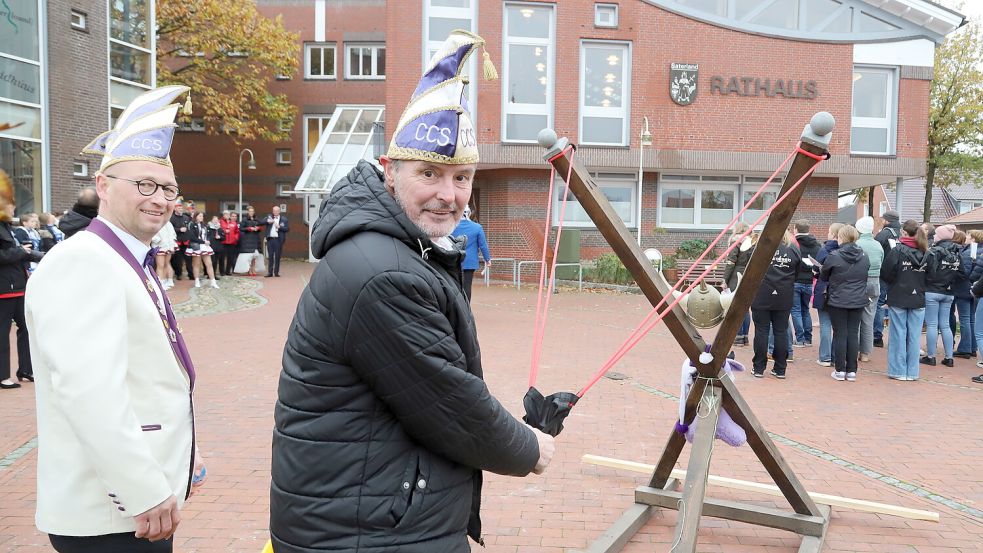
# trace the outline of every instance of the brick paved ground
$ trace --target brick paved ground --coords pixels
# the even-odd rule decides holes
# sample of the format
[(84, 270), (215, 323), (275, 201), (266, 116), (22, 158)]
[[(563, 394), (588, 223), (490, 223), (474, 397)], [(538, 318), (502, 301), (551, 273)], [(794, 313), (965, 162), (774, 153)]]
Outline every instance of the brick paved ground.
[[(796, 349), (788, 380), (739, 378), (741, 390), (809, 490), (941, 512), (939, 524), (834, 509), (825, 551), (962, 552), (983, 550), (983, 442), (978, 438), (983, 386), (973, 386), (968, 377), (979, 372), (971, 361), (957, 360), (956, 368), (926, 368), (921, 382), (895, 382), (884, 377), (884, 350), (878, 349), (856, 383), (835, 382), (815, 362), (816, 348)], [(298, 297), (312, 266), (290, 263), (280, 279), (251, 279), (257, 286), (225, 279), (218, 299), (208, 290), (189, 299), (188, 281), (181, 281), (173, 296), (176, 302), (187, 301), (182, 322), (199, 370), (197, 405), (201, 446), (210, 461), (207, 491), (188, 504), (176, 543), (178, 552), (258, 552), (266, 538), (271, 425), (281, 347)], [(546, 476), (517, 479), (488, 477), (483, 508), (487, 547), (488, 553), (576, 551), (583, 548), (630, 505), (633, 487), (645, 483), (648, 477), (580, 464), (585, 452), (655, 463), (674, 421), (680, 353), (668, 333), (659, 327), (616, 367), (626, 380), (603, 379), (576, 407), (558, 444), (557, 455)], [(641, 296), (566, 292), (555, 296), (539, 385), (544, 392), (578, 389), (648, 311)], [(45, 537), (33, 528), (35, 425), (31, 386), (0, 394), (0, 552), (49, 551)], [(489, 387), (517, 414), (526, 385), (535, 295), (530, 288), (478, 287), (474, 302)], [(790, 533), (706, 518), (701, 523), (699, 551), (796, 551), (799, 539)], [(717, 444), (711, 472), (765, 483), (769, 479), (748, 449)], [(631, 552), (669, 551), (676, 513), (659, 512), (625, 550)], [(711, 487), (710, 496), (781, 507), (783, 500)], [(738, 360), (750, 363), (750, 348), (737, 349)]]

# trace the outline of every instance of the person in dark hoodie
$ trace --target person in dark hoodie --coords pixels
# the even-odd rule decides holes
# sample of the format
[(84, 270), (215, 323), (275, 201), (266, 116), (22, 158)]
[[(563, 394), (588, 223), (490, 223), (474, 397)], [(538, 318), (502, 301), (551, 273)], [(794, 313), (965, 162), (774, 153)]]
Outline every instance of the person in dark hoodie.
[[(753, 345), (753, 377), (763, 377), (767, 362), (769, 333), (773, 332), (776, 337), (786, 336), (788, 329), (795, 280), (801, 257), (790, 232), (786, 231), (783, 240), (779, 243), (751, 306), (751, 314), (755, 330)], [(780, 379), (786, 378), (787, 360), (789, 352), (786, 340), (776, 338), (774, 345), (772, 375)]]
[(100, 202), (98, 195), (94, 187), (85, 187), (80, 190), (76, 201), (72, 208), (61, 217), (58, 224), (58, 228), (64, 233), (65, 238), (69, 238), (78, 232), (86, 229), (90, 223), (98, 214)]
[(468, 536), (482, 544), (479, 511), (483, 470), (516, 477), (544, 471), (552, 455), (554, 438), (520, 422), (491, 394), (482, 377), (482, 363), (472, 313), (462, 285), (462, 243), (450, 237), (469, 199), (478, 159), (469, 113), (459, 104), (426, 120), (436, 127), (462, 129), (448, 135), (452, 148), (417, 138), (419, 117), (413, 110), (430, 105), (432, 91), (462, 84), (459, 69), (483, 40), (469, 33), (453, 31), (427, 68), (417, 96), (394, 133), (387, 155), (381, 158), (384, 172), (363, 160), (333, 188), (312, 229), (311, 250), (320, 260), (299, 302), (283, 354), (273, 437), (270, 534), (275, 553), (345, 552), (350, 553), (469, 553)]
[[(733, 227), (729, 241), (731, 244), (740, 239), (740, 245), (731, 250), (727, 257), (724, 270), (724, 278), (727, 288), (731, 291), (737, 291), (741, 278), (753, 253), (758, 234), (752, 233), (742, 238), (740, 237), (750, 228), (747, 222), (739, 221)], [(734, 345), (745, 346), (749, 344), (748, 336), (750, 328), (750, 314), (745, 314), (742, 324), (735, 338)]]
[(888, 351), (888, 377), (896, 380), (913, 381), (919, 379), (919, 348), (922, 326), (925, 316), (925, 260), (927, 249), (927, 238), (917, 222), (909, 219), (902, 227), (903, 235), (896, 246), (887, 253), (881, 268), (881, 278), (889, 284), (887, 303), (890, 320), (890, 337)]
[(175, 231), (177, 248), (173, 253), (171, 259), (171, 264), (177, 280), (181, 280), (185, 271), (191, 272), (192, 262), (190, 256), (186, 255), (192, 237), (192, 233), (190, 229), (192, 220), (190, 215), (184, 211), (184, 206), (183, 201), (179, 198), (175, 205), (170, 221)]
[(953, 288), (954, 302), (955, 309), (958, 313), (960, 339), (955, 348), (954, 357), (966, 359), (974, 359), (977, 348), (977, 342), (975, 336), (975, 321), (976, 303), (971, 292), (971, 287), (983, 274), (983, 255), (978, 255), (977, 249), (979, 245), (975, 238), (983, 238), (983, 231), (973, 230), (967, 234), (957, 230), (953, 241), (962, 244), (960, 252), (961, 270), (965, 278), (959, 280)]
[[(792, 309), (791, 313), (794, 332), (794, 346), (799, 347), (812, 346), (812, 320), (810, 309), (813, 287), (813, 275), (812, 268), (803, 261), (798, 268), (794, 289)], [(809, 233), (810, 229), (810, 224), (808, 220), (802, 219), (795, 223), (795, 239), (797, 243), (803, 260), (817, 255), (821, 246), (817, 239)]]
[(954, 338), (950, 323), (950, 315), (954, 299), (953, 288), (967, 277), (962, 271), (961, 248), (953, 239), (956, 228), (952, 225), (941, 225), (935, 231), (935, 242), (929, 249), (925, 260), (926, 304), (925, 318), (926, 332), (926, 355), (921, 358), (920, 362), (930, 366), (936, 366), (935, 352), (937, 347), (938, 335), (942, 335), (944, 357), (941, 364), (953, 368)]
[[(813, 297), (813, 306), (817, 309), (820, 325), (819, 349), (817, 363), (821, 366), (829, 367), (833, 366), (832, 347), (832, 324), (829, 312), (826, 307), (825, 302), (827, 282), (818, 278), (815, 282)], [(841, 223), (832, 223), (828, 230), (828, 237), (814, 259), (821, 264), (824, 263), (829, 254), (839, 248), (839, 244), (837, 240), (838, 231), (844, 225)], [(811, 267), (815, 275), (819, 274), (819, 267), (812, 265)]]
[[(884, 256), (899, 243), (901, 235), (901, 228), (898, 211), (888, 210), (881, 217), (883, 224), (881, 230), (873, 237), (883, 248)], [(882, 279), (880, 283), (880, 289), (877, 307), (873, 324), (873, 347), (883, 347), (883, 325), (886, 314), (885, 304), (889, 288), (889, 284)]]
[(833, 354), (834, 370), (831, 375), (836, 381), (856, 381), (859, 350), (860, 325), (864, 309), (869, 302), (867, 294), (867, 277), (870, 261), (864, 251), (856, 242), (860, 235), (856, 228), (846, 224), (837, 231), (837, 241), (840, 247), (829, 254), (824, 261), (818, 278), (828, 283), (825, 304), (831, 319), (833, 330)]

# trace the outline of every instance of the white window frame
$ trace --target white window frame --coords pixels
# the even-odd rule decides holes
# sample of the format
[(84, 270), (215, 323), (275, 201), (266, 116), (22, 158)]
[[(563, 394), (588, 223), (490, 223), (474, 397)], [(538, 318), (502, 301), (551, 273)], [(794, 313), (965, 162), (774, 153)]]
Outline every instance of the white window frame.
[(868, 155), (892, 156), (896, 154), (897, 132), (898, 80), (898, 72), (896, 67), (891, 67), (867, 65), (853, 65), (853, 73), (862, 72), (888, 75), (888, 85), (885, 91), (886, 116), (882, 118), (862, 117), (853, 116), (853, 93), (851, 89), (851, 135), (854, 128), (886, 129), (887, 135), (886, 151), (870, 151), (854, 149), (851, 138), (850, 150), (851, 154)]
[[(582, 40), (580, 48), (580, 93), (579, 97), (580, 109), (578, 135), (582, 145), (628, 146), (630, 130), (631, 78), (632, 46), (631, 42), (615, 41)], [(619, 47), (623, 48), (624, 55), (622, 67), (622, 106), (618, 108), (612, 107), (586, 106), (586, 61), (585, 50), (593, 46), (610, 47)], [(584, 117), (619, 119), (623, 121), (622, 136), (620, 142), (602, 142), (587, 140), (584, 134)]]
[(88, 31), (87, 22), (87, 13), (81, 11), (76, 9), (71, 9), (70, 22), (71, 27), (76, 30), (84, 31)]
[[(741, 181), (740, 195), (737, 200), (737, 212), (745, 205), (744, 196), (749, 193), (752, 195), (762, 186), (767, 179), (765, 176), (747, 175), (743, 175)], [(765, 189), (764, 193), (776, 193), (776, 202), (780, 195), (781, 189), (784, 182), (784, 176), (776, 176), (772, 183)], [(758, 216), (748, 214), (746, 210), (742, 216), (742, 220), (750, 225)], [(769, 219), (767, 216), (760, 224), (754, 227), (760, 229), (766, 224)]]
[[(424, 0), (423, 18), (422, 47), (422, 67), (426, 68), (431, 58), (431, 52), (438, 50), (443, 45), (443, 40), (429, 41), (430, 17), (454, 19), (470, 20), (470, 28), (464, 29), (476, 34), (478, 19), (477, 4), (479, 0), (469, 0), (470, 7), (464, 8), (437, 6), (432, 6), (432, 0)], [(472, 120), (477, 128), (478, 125), (477, 79), (477, 63), (478, 55), (472, 55), (467, 62), (468, 66), (467, 74), (471, 84), (467, 85), (468, 99)]]
[(292, 165), (292, 149), (277, 149), (275, 155), (276, 165)]
[[(287, 182), (278, 182), (276, 185), (276, 197), (290, 197), (290, 193), (293, 189), (293, 183)], [(280, 211), (285, 211), (282, 207)]]
[[(345, 78), (352, 80), (385, 80), (385, 73), (378, 74), (378, 58), (379, 50), (386, 51), (386, 45), (383, 43), (345, 43)], [(351, 51), (356, 48), (361, 49), (370, 49), (371, 53), (370, 69), (368, 74), (358, 75), (353, 75), (351, 64)]]
[(89, 175), (89, 165), (88, 161), (82, 160), (73, 160), (73, 177), (78, 178), (87, 178)]
[[(141, 46), (116, 39), (112, 37), (112, 11), (110, 2), (106, 2), (106, 19), (108, 23), (106, 31), (108, 40), (107, 45), (107, 77), (110, 89), (107, 98), (110, 108), (106, 114), (110, 129), (113, 125), (113, 109), (123, 110), (128, 106), (112, 103), (112, 93), (111, 88), (113, 82), (123, 85), (139, 88), (145, 90), (151, 90), (155, 88), (157, 75), (156, 64), (156, 46), (157, 42), (156, 29), (156, 2), (149, 2), (149, 20), (147, 24), (147, 29), (151, 34), (149, 42), (150, 49)], [(111, 59), (112, 47), (113, 43), (150, 54), (150, 84), (144, 84), (113, 76)]]
[[(604, 3), (595, 3), (595, 18), (594, 23), (595, 27), (604, 28), (617, 28), (619, 23), (619, 8), (618, 4)], [(613, 13), (612, 20), (609, 22), (602, 21), (602, 17), (606, 10), (613, 9)], [(611, 14), (610, 10), (606, 12)]]
[[(708, 230), (724, 228), (727, 223), (702, 223), (702, 192), (708, 190), (717, 190), (733, 192), (734, 198), (731, 215), (728, 221), (736, 215), (743, 203), (743, 193), (740, 185), (742, 180), (739, 175), (681, 175), (691, 180), (676, 179), (678, 174), (666, 175), (659, 173), (657, 198), (658, 202), (657, 221), (660, 227), (668, 229), (697, 230)], [(668, 223), (664, 222), (662, 197), (667, 188), (677, 189), (684, 188), (694, 189), (694, 218), (692, 223)], [(711, 179), (727, 179), (725, 180), (709, 180)]]
[[(509, 115), (535, 115), (546, 116), (545, 128), (552, 128), (554, 119), (555, 64), (556, 44), (556, 10), (553, 4), (518, 2), (504, 2), (502, 16), (503, 28), (502, 75), (501, 143), (535, 144), (536, 136), (529, 139), (508, 139), (507, 119)], [(508, 100), (511, 81), (509, 70), (509, 48), (513, 46), (538, 46), (546, 48), (547, 68), (546, 75), (547, 83), (546, 104), (510, 104)], [(508, 8), (518, 6), (548, 10), (550, 14), (550, 37), (545, 39), (522, 37), (510, 37), (508, 33)]]
[(309, 136), (308, 127), (310, 119), (319, 120), (319, 129), (318, 139), (326, 131), (331, 118), (332, 114), (305, 114), (303, 118), (304, 124), (303, 132), (304, 154), (304, 165), (306, 165), (309, 160), (311, 155), (316, 147), (316, 143), (312, 145), (309, 142)]
[[(623, 219), (625, 226), (630, 229), (638, 228), (636, 220), (638, 208), (638, 198), (637, 173), (591, 173), (595, 184), (600, 188), (620, 188), (631, 189), (630, 214), (629, 219)], [(551, 221), (555, 228), (559, 222), (559, 214), (562, 207), (562, 192), (566, 188), (562, 180), (558, 180), (551, 202)], [(563, 226), (571, 228), (596, 228), (595, 224), (590, 220), (586, 222), (578, 221), (570, 221), (565, 218)], [(575, 196), (570, 191), (567, 206), (569, 212), (570, 202), (578, 202)]]
[(292, 119), (283, 119), (278, 122), (278, 132), (288, 132), (292, 130), (292, 123), (293, 123)]
[[(337, 43), (333, 42), (309, 42), (304, 44), (304, 71), (305, 79), (316, 80), (336, 80), (338, 71), (337, 56)], [(324, 62), (326, 58), (323, 53), (330, 48), (333, 61), (333, 73), (329, 75), (315, 75), (311, 73), (310, 61), (311, 59), (311, 51), (316, 48), (322, 50), (321, 63), (321, 68), (322, 74), (325, 69)]]

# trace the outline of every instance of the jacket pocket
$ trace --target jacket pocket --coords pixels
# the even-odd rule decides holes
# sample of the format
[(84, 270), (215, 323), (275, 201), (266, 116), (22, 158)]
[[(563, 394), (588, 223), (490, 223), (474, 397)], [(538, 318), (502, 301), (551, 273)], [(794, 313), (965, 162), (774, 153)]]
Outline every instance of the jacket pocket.
[(417, 485), (419, 470), (419, 452), (415, 450), (410, 453), (408, 462), (401, 479), (398, 483), (398, 490), (395, 495), (390, 510), (393, 520), (394, 526), (398, 526), (405, 516), (412, 502), (413, 497), (417, 490)]

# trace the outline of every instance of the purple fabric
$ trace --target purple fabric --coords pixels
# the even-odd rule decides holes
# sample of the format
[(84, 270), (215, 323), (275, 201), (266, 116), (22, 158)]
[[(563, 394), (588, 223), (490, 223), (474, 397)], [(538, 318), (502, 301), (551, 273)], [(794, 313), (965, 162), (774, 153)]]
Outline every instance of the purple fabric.
[[(720, 413), (715, 434), (717, 438), (732, 446), (737, 447), (745, 444), (747, 440), (746, 432), (733, 420), (725, 409), (721, 406)], [(687, 441), (692, 443), (695, 436), (696, 428), (700, 421), (698, 416), (688, 426), (677, 423), (676, 430), (684, 433)], [(731, 373), (734, 371), (746, 371), (745, 367), (737, 361), (730, 359), (726, 359), (723, 369), (727, 373)], [(687, 388), (687, 394), (692, 384), (692, 378)], [(680, 430), (681, 427), (686, 427), (685, 431)]]
[(454, 157), (457, 145), (459, 126), (459, 113), (455, 110), (444, 110), (423, 115), (409, 122), (398, 134), (395, 143), (400, 147), (432, 152), (450, 157)]
[(128, 137), (109, 154), (115, 158), (127, 156), (149, 156), (163, 160), (168, 156), (171, 146), (175, 129), (174, 125), (142, 132)]
[(416, 89), (413, 94), (413, 99), (417, 96), (436, 85), (449, 79), (456, 76), (464, 57), (467, 53), (475, 45), (471, 44), (467, 44), (462, 46), (455, 52), (441, 60), (426, 74), (422, 77)]
[[(98, 219), (93, 219), (86, 230), (100, 237), (119, 255), (129, 264), (139, 278), (143, 287), (147, 289), (148, 294), (156, 309), (158, 309), (156, 294), (150, 288), (143, 285), (146, 275), (144, 270), (116, 234), (106, 225)], [(171, 341), (170, 337), (166, 337), (171, 346), (175, 356), (185, 369), (189, 377), (192, 389), (194, 388), (195, 372), (192, 360), (182, 335), (178, 327), (171, 305), (155, 272), (151, 265), (150, 272), (162, 294), (168, 326), (176, 334), (176, 340)]]

